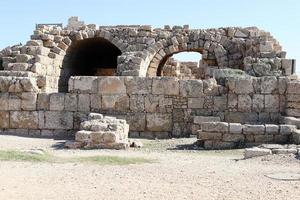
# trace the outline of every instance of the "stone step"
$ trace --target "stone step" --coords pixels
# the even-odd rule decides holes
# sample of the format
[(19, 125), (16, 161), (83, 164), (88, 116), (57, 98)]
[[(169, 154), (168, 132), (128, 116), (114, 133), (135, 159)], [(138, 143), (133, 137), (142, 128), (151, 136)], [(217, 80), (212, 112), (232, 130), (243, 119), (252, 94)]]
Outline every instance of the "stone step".
[(202, 123), (211, 122), (218, 122), (222, 121), (220, 119), (220, 117), (210, 116), (194, 116), (194, 124), (197, 124), (201, 125)]
[(36, 77), (36, 74), (32, 72), (28, 71), (13, 71), (1, 70), (0, 72), (0, 76), (4, 76), (4, 77), (8, 76), (23, 77)]
[(300, 118), (292, 117), (283, 117), (281, 121), (283, 124), (295, 125), (297, 128), (298, 129), (300, 129)]

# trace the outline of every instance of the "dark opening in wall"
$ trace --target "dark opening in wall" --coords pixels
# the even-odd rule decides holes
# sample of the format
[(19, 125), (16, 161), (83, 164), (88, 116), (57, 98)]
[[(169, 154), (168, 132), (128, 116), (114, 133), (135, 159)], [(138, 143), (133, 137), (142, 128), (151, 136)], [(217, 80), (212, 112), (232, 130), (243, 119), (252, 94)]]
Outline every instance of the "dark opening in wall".
[(4, 70), (3, 63), (3, 61), (0, 57), (0, 70)]
[(59, 92), (66, 92), (68, 88), (68, 81), (71, 76), (111, 76), (115, 75), (117, 67), (117, 59), (121, 52), (117, 47), (110, 42), (105, 39), (101, 38), (94, 38), (90, 39), (86, 39), (74, 42), (69, 48), (63, 62), (63, 64), (59, 84)]

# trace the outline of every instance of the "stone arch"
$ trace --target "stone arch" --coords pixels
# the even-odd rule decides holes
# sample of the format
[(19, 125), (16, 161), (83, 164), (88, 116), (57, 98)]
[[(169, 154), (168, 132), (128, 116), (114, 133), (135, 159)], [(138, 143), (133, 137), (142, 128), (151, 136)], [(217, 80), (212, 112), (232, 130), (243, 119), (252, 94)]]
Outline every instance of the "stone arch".
[(117, 70), (118, 66), (118, 58), (122, 53), (121, 49), (123, 49), (122, 42), (117, 38), (113, 38), (108, 34), (109, 32), (103, 34), (103, 33), (99, 31), (88, 32), (80, 31), (76, 31), (78, 32), (71, 33), (69, 37), (64, 38), (65, 49), (66, 53), (63, 58), (61, 68), (58, 86), (59, 92), (66, 92), (68, 88), (68, 81), (71, 76), (109, 76), (116, 75)]
[(146, 76), (159, 76), (163, 66), (167, 59), (173, 55), (178, 53), (185, 52), (198, 52), (202, 54), (202, 60), (205, 64), (209, 66), (220, 67), (225, 68), (223, 67), (228, 67), (228, 52), (223, 45), (216, 41), (210, 40), (200, 39), (195, 41), (191, 39), (192, 31), (184, 38), (188, 38), (185, 42), (182, 38), (179, 43), (178, 38), (173, 37), (166, 41), (161, 41), (154, 47), (151, 49), (157, 49), (152, 58), (148, 59), (150, 60), (149, 64), (147, 68), (147, 72)]

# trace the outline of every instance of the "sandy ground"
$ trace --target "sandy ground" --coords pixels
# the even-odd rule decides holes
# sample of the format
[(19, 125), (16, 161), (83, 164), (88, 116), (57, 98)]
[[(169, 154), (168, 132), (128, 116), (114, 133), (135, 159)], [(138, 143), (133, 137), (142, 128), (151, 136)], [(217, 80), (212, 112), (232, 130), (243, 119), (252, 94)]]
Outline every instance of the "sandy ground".
[(145, 143), (145, 148), (125, 151), (91, 150), (67, 150), (59, 148), (63, 141), (48, 139), (39, 139), (0, 135), (0, 150), (17, 149), (27, 149), (38, 148), (43, 149), (57, 156), (92, 155), (113, 155), (157, 159), (155, 163), (138, 164), (121, 166), (113, 165), (100, 165), (88, 163), (40, 163), (5, 161), (0, 161), (0, 200), (25, 200), (46, 199), (75, 200), (83, 199), (87, 200), (98, 199), (127, 199), (131, 200), (138, 199), (202, 199), (273, 199), (291, 199), (295, 200), (300, 199), (300, 181), (281, 181), (268, 178), (266, 175), (281, 172), (300, 173), (300, 161), (291, 155), (262, 157), (252, 159), (242, 160), (242, 150), (220, 151), (186, 150), (178, 150), (178, 145), (191, 144), (196, 139), (183, 139), (156, 141), (141, 140)]

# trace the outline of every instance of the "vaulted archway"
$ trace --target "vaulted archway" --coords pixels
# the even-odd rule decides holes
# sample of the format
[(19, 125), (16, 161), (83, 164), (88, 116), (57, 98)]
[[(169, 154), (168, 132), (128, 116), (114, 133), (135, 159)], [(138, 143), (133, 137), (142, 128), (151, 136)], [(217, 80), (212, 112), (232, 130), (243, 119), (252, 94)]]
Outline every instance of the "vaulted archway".
[(63, 92), (67, 91), (68, 87), (68, 81), (70, 76), (112, 76), (116, 75), (117, 67), (118, 63), (117, 62), (118, 57), (122, 54), (121, 50), (109, 41), (103, 38), (90, 38), (86, 39), (74, 41), (68, 49), (63, 61), (61, 73), (59, 83), (59, 91)]

